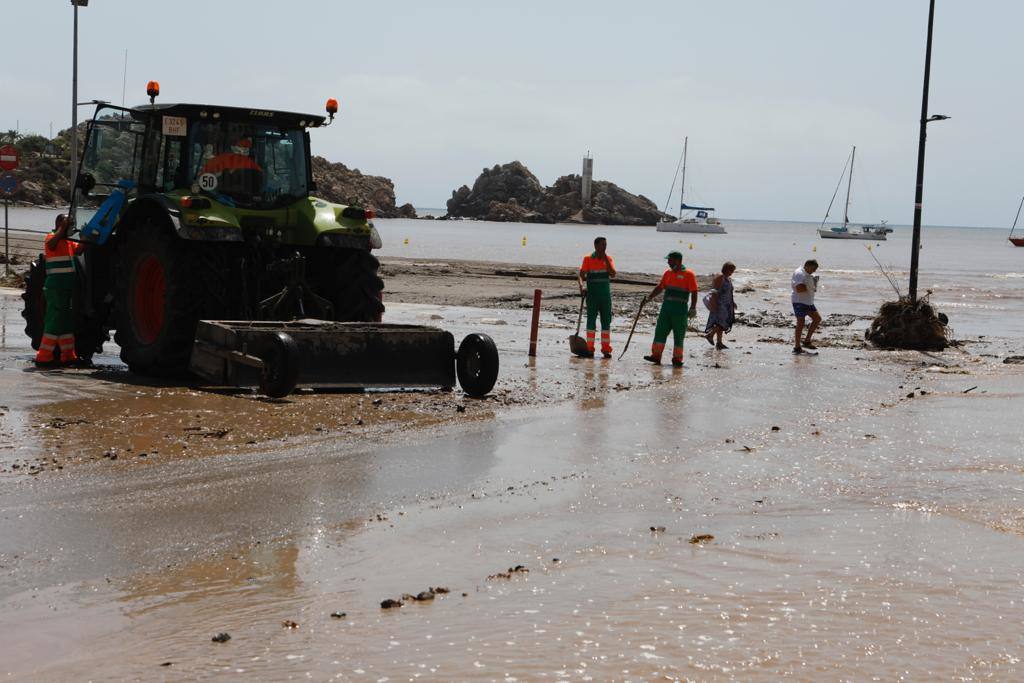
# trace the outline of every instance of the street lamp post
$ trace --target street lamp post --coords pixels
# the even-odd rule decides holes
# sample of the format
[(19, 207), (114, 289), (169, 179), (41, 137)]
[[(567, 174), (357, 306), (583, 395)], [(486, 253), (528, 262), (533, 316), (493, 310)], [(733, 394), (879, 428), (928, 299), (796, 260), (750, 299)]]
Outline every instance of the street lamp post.
[(917, 304), (917, 292), (922, 210), (924, 171), (927, 123), (934, 121), (946, 120), (950, 117), (943, 115), (928, 116), (928, 105), (930, 74), (930, 68), (935, 0), (930, 0), (926, 47), (926, 51), (923, 90), (917, 170), (910, 270), (909, 295), (911, 304)]
[[(73, 195), (77, 172), (78, 150), (77, 109), (78, 104), (77, 93), (78, 51), (78, 8), (88, 6), (88, 0), (71, 0), (74, 13), (73, 46), (72, 108), (70, 146), (70, 182), (71, 194)], [(70, 215), (69, 220), (74, 228), (74, 216)], [(69, 202), (73, 202), (73, 196), (69, 198)]]

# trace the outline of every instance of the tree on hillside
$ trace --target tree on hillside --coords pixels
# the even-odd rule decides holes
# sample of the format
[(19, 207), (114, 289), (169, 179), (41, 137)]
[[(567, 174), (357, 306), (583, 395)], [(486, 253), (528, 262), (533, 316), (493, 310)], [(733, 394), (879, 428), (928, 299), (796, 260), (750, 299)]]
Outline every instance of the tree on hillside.
[(36, 154), (40, 154), (44, 152), (49, 142), (47, 138), (41, 135), (35, 134), (22, 136), (15, 144), (23, 155)]

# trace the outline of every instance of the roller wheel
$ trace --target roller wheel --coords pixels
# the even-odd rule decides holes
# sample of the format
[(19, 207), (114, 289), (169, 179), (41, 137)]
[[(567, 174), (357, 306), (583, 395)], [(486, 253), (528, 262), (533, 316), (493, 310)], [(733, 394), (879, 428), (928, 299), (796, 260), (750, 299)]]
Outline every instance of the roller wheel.
[(458, 380), (464, 391), (470, 396), (479, 398), (484, 396), (491, 391), (496, 382), (499, 370), (499, 354), (494, 342), (487, 334), (475, 333), (465, 337), (459, 347), (456, 357), (456, 367)]
[(294, 389), (298, 381), (301, 359), (300, 351), (297, 343), (291, 336), (283, 332), (278, 332), (270, 337), (266, 347), (259, 352), (259, 356), (264, 362), (264, 368), (261, 378), (260, 391), (267, 396), (274, 398), (280, 398), (289, 395)]

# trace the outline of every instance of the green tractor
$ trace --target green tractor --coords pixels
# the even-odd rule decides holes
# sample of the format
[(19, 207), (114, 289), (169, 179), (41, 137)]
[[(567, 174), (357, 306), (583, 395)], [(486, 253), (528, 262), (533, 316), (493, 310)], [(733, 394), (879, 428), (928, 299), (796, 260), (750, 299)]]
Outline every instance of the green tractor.
[[(150, 104), (127, 109), (100, 102), (88, 128), (71, 207), (71, 216), (85, 247), (78, 257), (75, 309), (77, 354), (84, 360), (92, 359), (112, 332), (130, 371), (157, 377), (187, 372), (198, 322), (203, 319), (276, 321), (306, 318), (347, 322), (379, 322), (384, 310), (379, 265), (371, 250), (382, 246), (369, 210), (318, 200), (311, 172), (309, 130), (330, 124), (337, 110), (337, 101), (328, 100), (328, 116), (199, 104), (155, 104), (158, 85), (150, 83)], [(32, 267), (24, 296), (26, 331), (37, 349), (42, 335), (45, 300), (41, 293), (45, 275), (41, 260)]]

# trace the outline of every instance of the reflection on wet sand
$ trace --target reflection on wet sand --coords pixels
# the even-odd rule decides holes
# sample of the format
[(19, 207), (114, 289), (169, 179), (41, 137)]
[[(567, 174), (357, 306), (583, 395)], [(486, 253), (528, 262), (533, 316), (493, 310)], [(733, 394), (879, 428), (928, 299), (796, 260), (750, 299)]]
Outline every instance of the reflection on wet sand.
[[(1019, 592), (1024, 541), (1020, 520), (1024, 433), (1019, 421), (1006, 418), (1021, 402), (1020, 369), (956, 350), (935, 357), (840, 350), (795, 360), (779, 346), (751, 344), (755, 334), (740, 335), (729, 355), (691, 348), (684, 370), (556, 357), (556, 344), (534, 363), (508, 363), (513, 391), (544, 395), (534, 408), (501, 412), (486, 402), (465, 402), (467, 413), (495, 414), (497, 419), (455, 422), (457, 396), (428, 397), (440, 407), (434, 428), (383, 438), (333, 438), (353, 413), (391, 407), (404, 423), (417, 409), (388, 394), (376, 407), (370, 394), (304, 397), (272, 405), (242, 395), (122, 386), (105, 397), (29, 407), (32, 423), (44, 425), (46, 449), (66, 449), (94, 429), (124, 445), (117, 460), (25, 477), (6, 476), (0, 530), (1, 631), (18, 636), (0, 644), (0, 671), (15, 679), (254, 678), (488, 680), (860, 679), (1020, 678)], [(383, 611), (380, 601), (445, 585), (451, 592)], [(287, 443), (246, 444), (252, 434), (271, 440), (268, 423), (293, 436)], [(220, 631), (233, 635), (224, 644), (210, 641)], [(157, 457), (138, 458), (141, 447), (157, 450)]]

